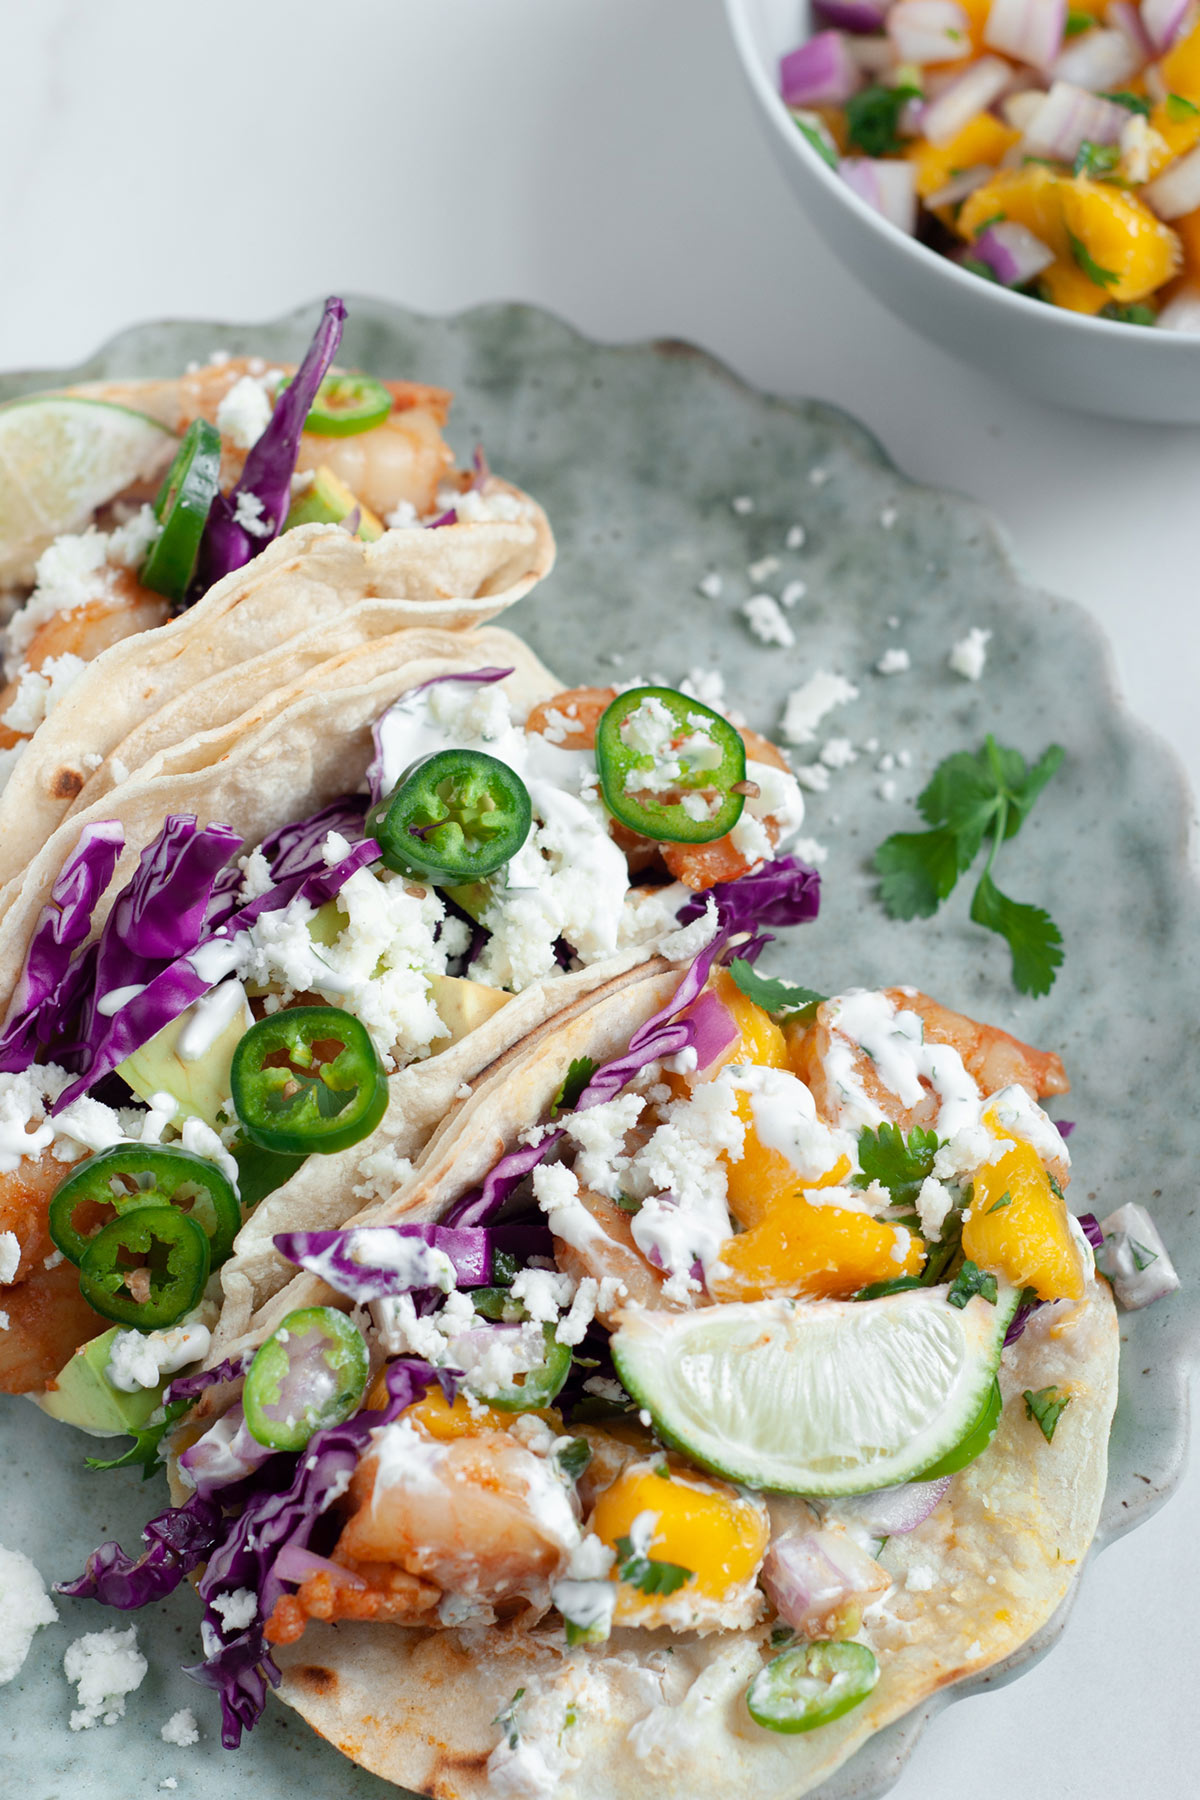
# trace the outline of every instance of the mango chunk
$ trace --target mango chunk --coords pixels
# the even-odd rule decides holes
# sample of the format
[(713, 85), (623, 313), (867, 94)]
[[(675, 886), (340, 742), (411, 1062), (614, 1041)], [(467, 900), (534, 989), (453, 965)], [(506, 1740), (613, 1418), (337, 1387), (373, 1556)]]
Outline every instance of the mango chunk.
[[(769, 1527), (765, 1507), (741, 1496), (727, 1482), (645, 1462), (631, 1464), (599, 1495), (588, 1528), (616, 1550), (618, 1538), (629, 1537), (634, 1521), (642, 1514), (653, 1514), (654, 1524), (647, 1554), (655, 1561), (674, 1563), (692, 1572), (693, 1578), (679, 1592), (679, 1598), (704, 1597), (719, 1601), (754, 1578), (766, 1551)], [(615, 1623), (653, 1624), (664, 1603), (660, 1597), (641, 1593), (637, 1587), (621, 1581), (614, 1616)]]
[(1055, 1193), (1040, 1159), (1029, 1143), (1017, 1142), (1013, 1148), (977, 1172), (962, 1235), (964, 1254), (982, 1268), (1001, 1275), (1015, 1286), (1033, 1287), (1041, 1300), (1082, 1297), (1085, 1288), (1084, 1258), (1071, 1233), (1065, 1201)]
[(815, 1205), (799, 1197), (777, 1206), (757, 1224), (726, 1241), (720, 1250), (720, 1266), (709, 1271), (708, 1288), (718, 1302), (753, 1301), (776, 1295), (808, 1299), (848, 1297), (867, 1285), (921, 1272), (925, 1251), (923, 1242), (900, 1227), (878, 1220), (866, 1213), (831, 1205)]

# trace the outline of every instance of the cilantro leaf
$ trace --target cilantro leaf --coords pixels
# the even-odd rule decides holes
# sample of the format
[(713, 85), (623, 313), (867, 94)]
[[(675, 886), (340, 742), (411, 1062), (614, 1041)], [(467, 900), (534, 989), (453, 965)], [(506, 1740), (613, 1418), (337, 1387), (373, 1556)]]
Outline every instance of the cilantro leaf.
[(158, 1453), (160, 1444), (167, 1431), (187, 1410), (190, 1403), (186, 1400), (179, 1400), (166, 1407), (163, 1419), (131, 1433), (133, 1441), (124, 1453), (114, 1459), (85, 1458), (85, 1466), (92, 1471), (106, 1471), (127, 1467), (141, 1466), (144, 1481), (164, 1467)]
[(1132, 113), (1149, 118), (1151, 111), (1150, 100), (1129, 91), (1119, 90), (1100, 93), (1099, 97), (1123, 107)]
[(839, 165), (839, 157), (835, 143), (818, 115), (810, 115), (806, 116), (793, 112), (792, 116), (797, 128), (809, 144), (828, 166), (836, 170)]
[(559, 1467), (568, 1478), (574, 1481), (587, 1469), (592, 1457), (592, 1448), (586, 1437), (569, 1438), (565, 1445), (555, 1453), (555, 1459)]
[(1154, 327), (1157, 323), (1157, 314), (1154, 308), (1143, 303), (1133, 303), (1125, 304), (1110, 302), (1101, 309), (1100, 316), (1111, 321), (1148, 327)]
[(1068, 10), (1064, 27), (1064, 37), (1068, 39), (1083, 34), (1092, 28), (1096, 23), (1095, 17), (1087, 11), (1072, 10)]
[(914, 1204), (923, 1181), (931, 1174), (939, 1143), (937, 1132), (916, 1128), (909, 1133), (907, 1139), (896, 1124), (885, 1122), (876, 1130), (865, 1128), (859, 1134), (858, 1156), (862, 1174), (854, 1178), (854, 1185), (866, 1187), (874, 1179), (889, 1190), (894, 1205), (909, 1206)]
[(978, 1295), (993, 1305), (997, 1303), (998, 1289), (996, 1275), (982, 1270), (970, 1259), (964, 1261), (947, 1294), (947, 1303), (958, 1309), (964, 1309), (971, 1298)]
[(500, 1727), (507, 1740), (508, 1748), (515, 1750), (519, 1744), (521, 1734), (517, 1716), (520, 1703), (527, 1689), (523, 1686), (517, 1689), (506, 1707), (501, 1710), (493, 1719), (492, 1724)]
[(1119, 144), (1099, 144), (1085, 138), (1081, 143), (1075, 157), (1073, 168), (1074, 174), (1101, 175), (1111, 173), (1117, 166), (1120, 160), (1121, 153)]
[(752, 964), (741, 958), (734, 958), (727, 967), (737, 988), (755, 1004), (771, 1014), (787, 1013), (798, 1016), (811, 1015), (828, 996), (782, 979), (765, 977), (757, 973)]
[(859, 1302), (872, 1300), (925, 1285), (919, 1276), (901, 1276), (868, 1285), (857, 1292), (852, 1298)]
[(1165, 106), (1167, 117), (1173, 122), (1184, 123), (1200, 114), (1200, 108), (1184, 96), (1177, 93), (1172, 92), (1167, 95)]
[(1150, 1265), (1153, 1261), (1158, 1260), (1158, 1254), (1136, 1240), (1129, 1238), (1129, 1244), (1136, 1271), (1141, 1272)]
[(894, 88), (876, 84), (860, 91), (846, 102), (845, 115), (848, 140), (868, 156), (878, 158), (900, 152), (904, 145), (898, 130), (899, 116), (909, 100), (921, 98), (921, 89), (913, 83), (904, 82)]
[(1070, 1403), (1072, 1396), (1063, 1394), (1056, 1386), (1048, 1386), (1037, 1391), (1025, 1390), (1023, 1394), (1027, 1418), (1032, 1422), (1036, 1422), (1047, 1443), (1051, 1443), (1059, 1420), (1064, 1410)]
[(1058, 1199), (1065, 1201), (1065, 1193), (1051, 1170), (1046, 1170), (1047, 1179), (1052, 1190)]
[(687, 1582), (695, 1578), (695, 1573), (683, 1566), (636, 1554), (629, 1536), (621, 1536), (615, 1541), (619, 1559), (616, 1571), (619, 1579), (629, 1583), (646, 1595), (671, 1595)]
[(1010, 1191), (1006, 1190), (999, 1199), (987, 1208), (987, 1214), (989, 1215), (1009, 1207), (1012, 1202), (1012, 1195)]
[(1013, 979), (1020, 992), (1047, 993), (1062, 960), (1061, 935), (1043, 910), (1011, 901), (996, 888), (990, 874), (999, 845), (1015, 836), (1041, 793), (1064, 759), (1062, 746), (1051, 745), (1031, 767), (1018, 750), (1000, 744), (990, 733), (978, 753), (958, 752), (944, 759), (916, 802), (930, 829), (923, 832), (893, 834), (875, 851), (874, 866), (880, 877), (879, 897), (889, 915), (900, 920), (933, 915), (990, 838), (988, 861), (972, 902), (971, 919), (1007, 938), (1013, 955)]
[(1011, 900), (998, 889), (986, 871), (977, 886), (970, 910), (970, 919), (1005, 938), (1011, 950), (1013, 983), (1019, 992), (1035, 996), (1048, 994), (1063, 959), (1062, 936), (1047, 912), (1035, 906)]
[(1067, 235), (1075, 262), (1084, 274), (1095, 284), (1105, 287), (1113, 286), (1119, 281), (1120, 277), (1118, 272), (1105, 269), (1098, 264), (1091, 255), (1085, 243), (1068, 229)]
[(567, 1072), (551, 1103), (550, 1116), (554, 1117), (560, 1111), (573, 1109), (588, 1083), (597, 1066), (596, 1061), (587, 1055), (572, 1059)]

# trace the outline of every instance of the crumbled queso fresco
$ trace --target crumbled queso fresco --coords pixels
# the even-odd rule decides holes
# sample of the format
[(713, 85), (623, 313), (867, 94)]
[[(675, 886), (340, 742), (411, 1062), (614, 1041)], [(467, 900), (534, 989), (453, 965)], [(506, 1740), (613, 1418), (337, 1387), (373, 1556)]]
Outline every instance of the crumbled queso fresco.
[(68, 1682), (76, 1686), (79, 1705), (71, 1714), (69, 1722), (71, 1731), (89, 1729), (99, 1723), (112, 1726), (124, 1715), (127, 1696), (140, 1686), (148, 1670), (147, 1659), (138, 1651), (136, 1626), (122, 1630), (115, 1627), (81, 1636), (68, 1647), (64, 1659), (64, 1669)]
[(39, 1572), (30, 1559), (22, 1553), (0, 1547), (0, 1686), (11, 1682), (23, 1666), (38, 1628), (56, 1622), (58, 1614)]

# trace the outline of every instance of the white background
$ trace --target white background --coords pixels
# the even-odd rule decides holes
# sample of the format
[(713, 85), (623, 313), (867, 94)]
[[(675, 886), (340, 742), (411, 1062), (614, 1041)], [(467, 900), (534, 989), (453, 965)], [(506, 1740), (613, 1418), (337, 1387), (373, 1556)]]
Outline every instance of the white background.
[[(370, 293), (436, 313), (503, 298), (538, 302), (602, 340), (687, 337), (717, 353), (748, 379), (780, 394), (825, 396), (861, 417), (911, 477), (972, 493), (1004, 521), (1025, 569), (1044, 586), (1082, 601), (1107, 629), (1128, 703), (1172, 742), (1200, 787), (1199, 431), (1107, 424), (1048, 411), (953, 362), (898, 324), (836, 264), (796, 210), (762, 143), (716, 0), (205, 0), (0, 0), (0, 368), (74, 362), (126, 324), (161, 316), (264, 319), (331, 291)], [(927, 1733), (894, 1792), (895, 1800), (1192, 1798), (1200, 1788), (1199, 1457), (1179, 1493), (1148, 1525), (1107, 1551), (1092, 1571), (1058, 1651), (1014, 1685), (955, 1705)]]

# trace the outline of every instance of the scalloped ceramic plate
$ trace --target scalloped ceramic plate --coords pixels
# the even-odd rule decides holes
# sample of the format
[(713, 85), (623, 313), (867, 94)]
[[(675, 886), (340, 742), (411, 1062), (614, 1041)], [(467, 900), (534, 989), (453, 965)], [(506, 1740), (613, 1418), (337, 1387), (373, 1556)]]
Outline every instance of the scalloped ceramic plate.
[[(1173, 1488), (1186, 1450), (1186, 1371), (1200, 1339), (1200, 1248), (1186, 1226), (1200, 1133), (1188, 1082), (1200, 1039), (1200, 905), (1186, 863), (1187, 792), (1174, 758), (1117, 703), (1103, 639), (1082, 610), (1025, 586), (987, 515), (965, 499), (910, 486), (860, 427), (825, 405), (780, 403), (749, 390), (703, 354), (676, 344), (602, 349), (535, 309), (499, 306), (440, 321), (363, 300), (351, 303), (343, 360), (379, 373), (444, 383), (459, 394), (451, 430), (461, 454), (482, 439), (494, 465), (544, 501), (560, 541), (555, 574), (507, 618), (567, 682), (681, 676), (691, 668), (720, 667), (731, 699), (764, 731), (777, 725), (785, 694), (819, 666), (841, 670), (862, 696), (827, 720), (826, 731), (910, 757), (893, 771), (896, 798), (881, 798), (875, 753), (864, 753), (811, 802), (808, 830), (829, 845), (822, 919), (776, 947), (768, 965), (819, 989), (902, 980), (1063, 1054), (1076, 1086), (1058, 1112), (1076, 1119), (1076, 1188), (1099, 1213), (1145, 1193), (1145, 1144), (1157, 1145), (1155, 1211), (1184, 1279), (1178, 1295), (1122, 1324), (1127, 1341), (1099, 1547), (1148, 1515)], [(62, 1602), (60, 1624), (40, 1633), (22, 1675), (4, 1693), (0, 1792), (28, 1792), (32, 1769), (44, 1783), (33, 1800), (121, 1800), (177, 1776), (181, 1796), (223, 1796), (232, 1780), (253, 1800), (381, 1800), (397, 1791), (349, 1764), (275, 1703), (234, 1763), (220, 1750), (213, 1697), (177, 1672), (198, 1657), (195, 1607), (179, 1596), (137, 1620), (151, 1670), (121, 1726), (72, 1736), (60, 1659), (70, 1638), (115, 1620), (94, 1604)], [(944, 753), (980, 742), (989, 728), (1033, 755), (1055, 736), (1068, 759), (1005, 860), (1005, 886), (1050, 906), (1066, 936), (1066, 963), (1051, 997), (1022, 1001), (1009, 986), (1005, 946), (970, 924), (962, 893), (933, 922), (890, 923), (872, 898), (867, 859), (885, 834), (918, 825), (909, 804)], [(0, 1406), (0, 1536), (32, 1555), (49, 1580), (77, 1573), (89, 1548), (113, 1535), (132, 1547), (160, 1492), (125, 1473), (94, 1477), (80, 1467), (87, 1442), (14, 1400)], [(80, 368), (0, 377), (0, 400), (42, 386), (109, 374), (166, 373), (219, 348), (280, 359), (302, 351), (315, 315), (312, 309), (272, 325), (242, 326), (163, 322), (125, 332)], [(985, 1677), (942, 1694), (870, 1742), (820, 1792), (821, 1800), (865, 1800), (886, 1791), (931, 1713), (963, 1693), (1011, 1677), (1059, 1636), (1066, 1608), (1032, 1642)], [(789, 612), (795, 647), (763, 647), (750, 636), (739, 609), (750, 593), (798, 579), (807, 589)], [(946, 669), (947, 650), (969, 624), (994, 632), (985, 680), (970, 685)], [(183, 1752), (160, 1742), (161, 1722), (185, 1704), (198, 1711), (203, 1741)], [(889, 644), (909, 650), (911, 671), (885, 680), (872, 669)], [(1115, 1023), (1133, 1018), (1145, 1027), (1136, 1057)], [(723, 577), (715, 600), (697, 589), (711, 569)], [(793, 525), (806, 529), (802, 548), (785, 547)], [(747, 573), (766, 556), (779, 568)]]

